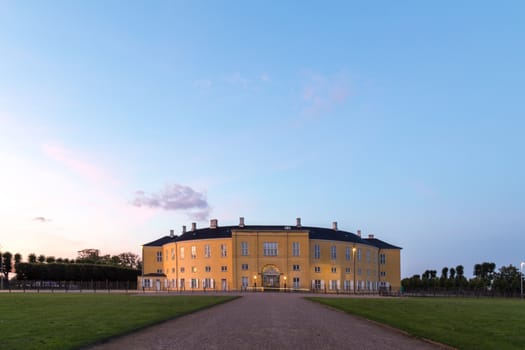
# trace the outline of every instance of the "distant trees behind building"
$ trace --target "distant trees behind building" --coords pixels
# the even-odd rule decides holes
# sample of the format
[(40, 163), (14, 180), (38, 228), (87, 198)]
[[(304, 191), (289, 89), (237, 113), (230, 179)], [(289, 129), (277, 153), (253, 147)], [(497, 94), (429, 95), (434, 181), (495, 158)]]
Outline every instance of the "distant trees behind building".
[(519, 295), (521, 292), (521, 282), (522, 274), (516, 266), (511, 265), (503, 266), (496, 270), (496, 264), (492, 262), (484, 262), (479, 264), (475, 264), (473, 268), (473, 278), (467, 279), (464, 275), (464, 268), (461, 264), (455, 267), (443, 267), (439, 276), (436, 270), (426, 270), (420, 275), (416, 274), (409, 278), (405, 278), (401, 282), (404, 292), (415, 293), (466, 294), (485, 294), (507, 296)]

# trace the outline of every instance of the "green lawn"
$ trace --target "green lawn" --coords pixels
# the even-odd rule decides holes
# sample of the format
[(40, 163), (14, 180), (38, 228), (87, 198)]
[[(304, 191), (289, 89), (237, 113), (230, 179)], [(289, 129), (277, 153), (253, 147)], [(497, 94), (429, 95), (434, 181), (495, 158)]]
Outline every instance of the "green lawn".
[(494, 299), (436, 298), (403, 298), (399, 299), (345, 298), (316, 298), (307, 299), (328, 305), (356, 315), (401, 329), (414, 336), (426, 338), (461, 349), (525, 349), (525, 301), (520, 300)]
[(73, 349), (166, 320), (223, 302), (235, 299), (231, 297), (215, 296), (151, 296), (96, 294), (68, 294), (0, 293), (0, 349)]

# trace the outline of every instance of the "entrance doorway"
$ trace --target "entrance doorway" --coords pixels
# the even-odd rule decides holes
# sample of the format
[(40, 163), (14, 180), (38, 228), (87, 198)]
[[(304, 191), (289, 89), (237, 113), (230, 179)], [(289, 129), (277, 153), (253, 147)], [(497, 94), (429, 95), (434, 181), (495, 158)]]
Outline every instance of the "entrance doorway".
[(263, 287), (268, 288), (279, 288), (280, 286), (280, 272), (276, 266), (272, 265), (267, 265), (263, 270)]

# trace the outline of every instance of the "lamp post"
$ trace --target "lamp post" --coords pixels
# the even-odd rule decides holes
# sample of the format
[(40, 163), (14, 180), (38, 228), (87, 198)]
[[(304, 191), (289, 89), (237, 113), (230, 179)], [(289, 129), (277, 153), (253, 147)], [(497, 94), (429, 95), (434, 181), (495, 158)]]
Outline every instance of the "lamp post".
[(1, 251), (2, 246), (0, 244), (0, 290), (3, 290), (3, 284), (4, 276), (3, 271), (4, 273), (3, 264), (3, 257)]
[(356, 291), (356, 278), (355, 261), (355, 256), (356, 250), (355, 245), (352, 249), (353, 255), (353, 292), (355, 295)]
[(284, 276), (284, 290), (286, 293), (287, 283), (286, 285), (287, 278), (288, 277)]
[(255, 275), (253, 276), (254, 284), (254, 292), (256, 291), (257, 283), (257, 276)]
[(525, 265), (525, 262), (522, 261), (520, 265), (521, 271), (520, 277), (521, 287), (521, 299), (523, 299), (523, 265)]

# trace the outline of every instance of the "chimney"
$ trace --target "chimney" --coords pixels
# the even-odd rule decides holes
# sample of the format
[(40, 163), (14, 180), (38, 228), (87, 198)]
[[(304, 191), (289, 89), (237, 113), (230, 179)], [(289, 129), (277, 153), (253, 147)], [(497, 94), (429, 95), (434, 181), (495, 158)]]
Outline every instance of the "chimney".
[(183, 234), (186, 233), (186, 227), (184, 224), (182, 227), (182, 232)]
[(216, 219), (211, 219), (210, 222), (210, 228), (214, 229), (217, 228), (218, 224), (218, 220)]
[(369, 239), (373, 239), (374, 238), (374, 234), (369, 234), (368, 237)]
[(297, 218), (296, 219), (296, 225), (297, 227), (301, 227), (301, 218), (299, 217)]
[(239, 227), (243, 228), (245, 225), (244, 221), (244, 217), (240, 217), (239, 220)]
[(170, 237), (174, 237), (174, 230), (172, 229), (170, 229)]
[(335, 220), (332, 224), (332, 227), (334, 231), (337, 231), (338, 230), (338, 226), (336, 221)]
[(357, 230), (357, 234), (360, 238), (361, 236), (361, 230)]
[(192, 229), (190, 230), (195, 231), (196, 231), (197, 227), (195, 222), (192, 222)]

